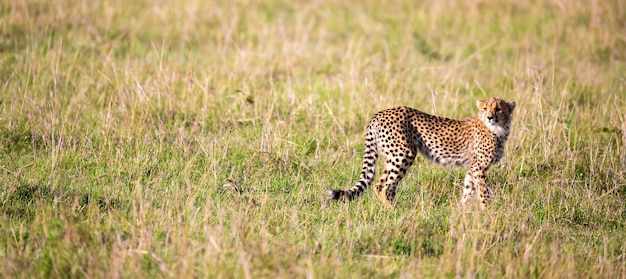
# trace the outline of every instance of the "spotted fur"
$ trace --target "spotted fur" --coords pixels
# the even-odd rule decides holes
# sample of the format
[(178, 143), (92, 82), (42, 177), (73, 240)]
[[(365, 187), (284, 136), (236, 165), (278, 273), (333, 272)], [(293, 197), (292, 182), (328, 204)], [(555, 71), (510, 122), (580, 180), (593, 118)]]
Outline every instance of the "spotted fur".
[(432, 115), (407, 107), (398, 107), (378, 112), (368, 124), (365, 145), (364, 163), (359, 180), (353, 187), (347, 190), (328, 190), (328, 194), (333, 200), (350, 201), (361, 195), (373, 182), (378, 154), (382, 153), (384, 160), (384, 168), (374, 189), (378, 197), (384, 205), (389, 206), (395, 203), (397, 185), (412, 164), (417, 154), (420, 153), (430, 160), (447, 167), (464, 167), (467, 171), (465, 178), (462, 199), (463, 203), (475, 196), (476, 191), (480, 191), (479, 198), (482, 207), (486, 206), (493, 192), (485, 183), (486, 173), (490, 166), (499, 161), (503, 156), (505, 143), (509, 135), (512, 111), (516, 107), (516, 102), (507, 102), (495, 96), (483, 101), (477, 101), (478, 116), (462, 120), (456, 120)]

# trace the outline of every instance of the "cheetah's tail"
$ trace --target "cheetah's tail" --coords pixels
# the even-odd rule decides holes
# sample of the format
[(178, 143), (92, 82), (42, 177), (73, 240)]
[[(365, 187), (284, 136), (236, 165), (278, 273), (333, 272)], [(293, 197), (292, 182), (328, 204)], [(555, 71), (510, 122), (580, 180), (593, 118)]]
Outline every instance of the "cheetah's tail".
[(363, 167), (358, 181), (354, 186), (347, 190), (333, 189), (327, 190), (327, 195), (332, 199), (346, 202), (354, 200), (362, 194), (371, 184), (374, 177), (376, 164), (378, 156), (377, 147), (376, 126), (376, 122), (373, 120), (367, 127), (368, 132), (366, 137), (365, 144)]

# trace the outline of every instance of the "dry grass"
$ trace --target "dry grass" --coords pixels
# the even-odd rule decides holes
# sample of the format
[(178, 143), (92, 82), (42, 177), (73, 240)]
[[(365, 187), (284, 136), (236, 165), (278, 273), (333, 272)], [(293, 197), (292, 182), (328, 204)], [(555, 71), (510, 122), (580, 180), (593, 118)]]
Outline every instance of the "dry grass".
[[(624, 226), (626, 221), (626, 123), (626, 62), (626, 7), (622, 1), (433, 1), (425, 3), (410, 1), (195, 1), (118, 1), (20, 0), (0, 2), (0, 236), (0, 277), (246, 277), (358, 277), (577, 277), (623, 278), (626, 271)], [(504, 161), (487, 176), (498, 197), (488, 211), (458, 208), (463, 171), (438, 168), (420, 158), (402, 183), (397, 207), (385, 210), (370, 193), (349, 205), (329, 203), (323, 194), (326, 188), (345, 188), (354, 183), (361, 167), (363, 128), (374, 112), (400, 104), (459, 119), (475, 114), (474, 101), (494, 94), (518, 103)]]

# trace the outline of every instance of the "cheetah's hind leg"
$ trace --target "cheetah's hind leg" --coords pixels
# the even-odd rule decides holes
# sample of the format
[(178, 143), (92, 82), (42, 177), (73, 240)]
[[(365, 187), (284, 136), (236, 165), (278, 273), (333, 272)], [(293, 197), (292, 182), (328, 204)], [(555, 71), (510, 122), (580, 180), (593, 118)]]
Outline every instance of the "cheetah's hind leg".
[(386, 207), (390, 207), (395, 204), (396, 200), (397, 186), (406, 173), (408, 168), (412, 165), (415, 156), (415, 152), (408, 152), (405, 157), (402, 156), (392, 157), (386, 160), (384, 169), (375, 188), (375, 191), (378, 197)]

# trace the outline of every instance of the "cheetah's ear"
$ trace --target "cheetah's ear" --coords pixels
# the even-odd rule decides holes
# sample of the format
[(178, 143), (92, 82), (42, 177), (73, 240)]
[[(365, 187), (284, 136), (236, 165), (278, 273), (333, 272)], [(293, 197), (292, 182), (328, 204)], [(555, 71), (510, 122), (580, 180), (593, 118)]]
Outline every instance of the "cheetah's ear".
[(476, 103), (476, 105), (479, 110), (484, 106), (484, 102), (479, 100), (477, 100)]
[(512, 112), (516, 106), (516, 102), (515, 101), (511, 101), (513, 102), (508, 103), (510, 113), (511, 112)]

